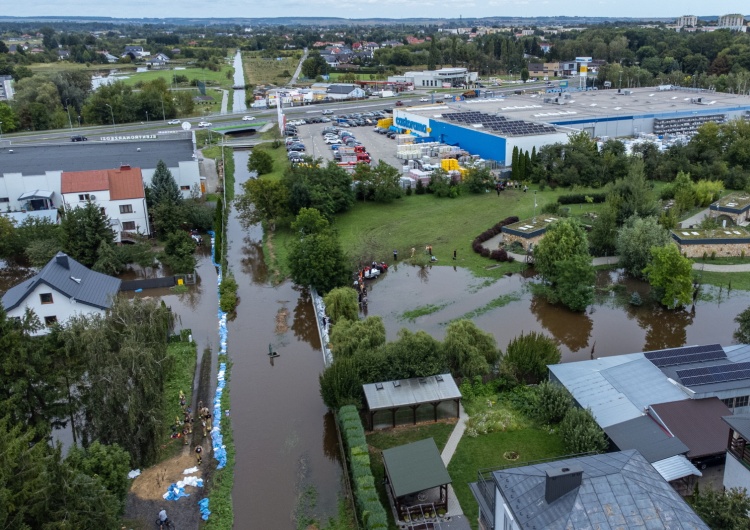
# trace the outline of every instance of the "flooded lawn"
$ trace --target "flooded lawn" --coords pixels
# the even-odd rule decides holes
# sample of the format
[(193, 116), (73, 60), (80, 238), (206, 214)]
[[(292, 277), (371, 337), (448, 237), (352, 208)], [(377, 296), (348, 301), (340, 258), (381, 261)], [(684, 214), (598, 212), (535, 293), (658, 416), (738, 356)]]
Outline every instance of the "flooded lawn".
[[(750, 305), (750, 293), (743, 291), (725, 292), (707, 285), (695, 305), (682, 311), (667, 311), (649, 301), (648, 285), (624, 277), (616, 272), (599, 272), (597, 283), (600, 288), (595, 303), (584, 313), (575, 313), (558, 306), (553, 306), (530, 292), (529, 285), (532, 280), (519, 273), (496, 280), (475, 278), (468, 270), (444, 266), (421, 269), (399, 264), (369, 285), (368, 314), (382, 316), (390, 341), (403, 326), (413, 330), (423, 329), (440, 340), (444, 336), (446, 324), (457, 318), (471, 318), (478, 326), (494, 335), (503, 351), (512, 339), (523, 332), (536, 331), (548, 334), (559, 341), (564, 362), (657, 349), (682, 346), (686, 344), (731, 343), (736, 325), (732, 319)], [(629, 304), (630, 295), (634, 290), (640, 293), (645, 303), (638, 307)], [(602, 290), (612, 283), (615, 287)]]

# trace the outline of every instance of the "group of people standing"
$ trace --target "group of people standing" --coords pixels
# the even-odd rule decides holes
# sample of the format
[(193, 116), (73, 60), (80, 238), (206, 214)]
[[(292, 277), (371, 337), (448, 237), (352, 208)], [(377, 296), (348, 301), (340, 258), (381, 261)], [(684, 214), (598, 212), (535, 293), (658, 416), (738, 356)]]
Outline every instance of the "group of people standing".
[[(180, 437), (179, 428), (182, 427), (181, 434), (184, 441), (184, 445), (189, 445), (189, 437), (193, 432), (193, 425), (195, 421), (191, 407), (186, 402), (186, 396), (181, 389), (179, 393), (180, 405), (183, 411), (183, 418), (176, 416), (174, 425), (172, 427), (173, 432), (172, 437)], [(205, 439), (212, 428), (212, 415), (210, 409), (203, 405), (203, 401), (199, 401), (197, 409), (198, 418), (200, 419), (203, 431), (203, 436)], [(202, 455), (203, 449), (201, 444), (198, 444), (195, 449), (196, 457), (198, 465), (202, 465)]]

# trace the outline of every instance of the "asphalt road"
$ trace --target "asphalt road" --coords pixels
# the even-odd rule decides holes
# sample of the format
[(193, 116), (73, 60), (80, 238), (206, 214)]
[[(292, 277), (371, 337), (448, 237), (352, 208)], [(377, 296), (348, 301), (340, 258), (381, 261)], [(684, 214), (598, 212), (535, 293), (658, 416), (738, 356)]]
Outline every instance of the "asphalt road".
[[(70, 142), (70, 137), (74, 135), (84, 135), (91, 141), (98, 141), (100, 137), (145, 134), (155, 134), (166, 131), (180, 131), (180, 125), (168, 125), (164, 120), (146, 122), (110, 125), (76, 127), (36, 132), (25, 132), (1, 135), (0, 147), (22, 144), (36, 144)], [(375, 98), (365, 100), (328, 103), (296, 107), (284, 107), (284, 113), (290, 119), (321, 114), (324, 109), (331, 109), (336, 114), (381, 110), (394, 107), (397, 100), (401, 100), (406, 107), (419, 104), (419, 99), (429, 93), (416, 91), (412, 93), (402, 93), (396, 98), (379, 99)], [(275, 120), (276, 108), (260, 110), (253, 109), (222, 115), (212, 115), (187, 119), (195, 128), (199, 121), (209, 121), (214, 126), (218, 126), (241, 123), (241, 115), (250, 114), (261, 120)], [(519, 88), (540, 88), (539, 84), (526, 84), (494, 90), (495, 95), (509, 95)], [(447, 94), (436, 94), (436, 96), (447, 96)], [(458, 89), (455, 94), (461, 93)]]

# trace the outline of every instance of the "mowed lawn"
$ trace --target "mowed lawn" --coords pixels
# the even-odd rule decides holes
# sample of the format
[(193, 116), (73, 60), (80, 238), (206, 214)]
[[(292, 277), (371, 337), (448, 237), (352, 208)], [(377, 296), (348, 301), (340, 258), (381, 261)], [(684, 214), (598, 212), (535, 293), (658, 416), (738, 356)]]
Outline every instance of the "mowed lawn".
[[(338, 231), (343, 249), (355, 263), (364, 258), (391, 261), (394, 249), (398, 250), (400, 260), (408, 259), (413, 247), (417, 255), (423, 254), (427, 245), (431, 245), (438, 260), (437, 265), (455, 265), (469, 268), (478, 276), (500, 277), (507, 272), (518, 270), (522, 265), (518, 263), (499, 263), (472, 252), (471, 243), (475, 237), (506, 217), (517, 216), (522, 220), (534, 216), (534, 190), (525, 193), (521, 190), (506, 190), (498, 196), (495, 192), (476, 195), (465, 193), (455, 199), (437, 198), (431, 194), (406, 196), (389, 204), (357, 202), (350, 211), (336, 217), (334, 224)], [(291, 231), (280, 230), (274, 236), (276, 257), (283, 266), (291, 236)], [(536, 191), (537, 216), (543, 205), (557, 200), (558, 196), (571, 191), (558, 189), (554, 190)], [(588, 211), (598, 211), (602, 204), (571, 205), (571, 215), (579, 215)], [(454, 248), (457, 252), (457, 262), (451, 260)], [(592, 190), (576, 190), (577, 194)]]
[(276, 57), (270, 58), (258, 57), (252, 54), (243, 53), (243, 65), (246, 83), (254, 85), (268, 84), (283, 85), (289, 82), (299, 63), (300, 54), (289, 57), (284, 56), (278, 61)]
[[(560, 457), (567, 453), (560, 435), (540, 428), (529, 427), (516, 431), (490, 433), (473, 438), (464, 434), (447, 468), (449, 473), (456, 496), (467, 519), (473, 528), (477, 528), (478, 506), (467, 484), (477, 480), (477, 472), (483, 469), (514, 465), (523, 465), (528, 462)], [(511, 451), (518, 453), (518, 460), (510, 461), (504, 458), (504, 454)]]
[[(204, 82), (209, 86), (218, 86), (229, 89), (233, 84), (233, 68), (228, 65), (222, 65), (221, 70), (217, 71), (201, 68), (188, 68), (177, 70), (172, 69), (158, 70), (151, 70), (144, 72), (134, 73), (128, 73), (129, 77), (123, 80), (124, 84), (133, 85), (139, 82), (148, 82), (158, 79), (164, 79), (171, 87), (174, 83), (174, 76), (184, 75), (190, 80), (195, 79), (199, 81)], [(185, 84), (180, 84), (179, 87), (185, 87)]]

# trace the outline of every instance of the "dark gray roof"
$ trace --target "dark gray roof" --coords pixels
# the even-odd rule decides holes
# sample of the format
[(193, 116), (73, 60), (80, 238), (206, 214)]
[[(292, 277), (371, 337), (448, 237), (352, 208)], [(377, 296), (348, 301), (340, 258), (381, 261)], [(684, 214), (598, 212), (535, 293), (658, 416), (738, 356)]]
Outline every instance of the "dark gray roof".
[[(539, 529), (551, 530), (573, 528), (602, 528), (653, 529), (657, 528), (709, 530), (707, 526), (675, 491), (636, 450), (625, 451), (545, 463), (493, 472), (493, 478), (522, 530)], [(546, 472), (573, 466), (581, 467), (583, 472), (581, 485), (548, 504), (545, 499)]]
[(0, 148), (0, 174), (19, 173), (26, 175), (42, 175), (47, 171), (79, 171), (111, 169), (124, 164), (145, 169), (155, 168), (159, 160), (163, 160), (168, 167), (176, 167), (178, 163), (193, 160), (193, 145), (191, 139), (164, 140), (155, 140), (111, 142), (70, 142), (59, 144), (24, 146), (14, 145)]
[(673, 456), (687, 453), (689, 449), (679, 438), (670, 435), (649, 416), (643, 416), (620, 423), (606, 427), (603, 430), (620, 450), (636, 449), (650, 464)]
[(731, 428), (747, 440), (750, 440), (750, 414), (737, 414), (732, 416), (726, 416), (722, 418)]
[(69, 298), (75, 299), (77, 303), (85, 304), (101, 309), (111, 308), (112, 299), (120, 289), (121, 280), (110, 276), (93, 271), (63, 253), (59, 252), (37, 275), (9, 289), (2, 298), (2, 306), (8, 311), (20, 305), (34, 288), (42, 283), (47, 285)]
[(327, 90), (328, 93), (347, 94), (351, 93), (354, 89), (359, 88), (355, 85), (330, 85)]
[(383, 460), (386, 471), (396, 497), (401, 497), (451, 483), (451, 479), (446, 469), (433, 438), (423, 440), (392, 448), (383, 451)]

